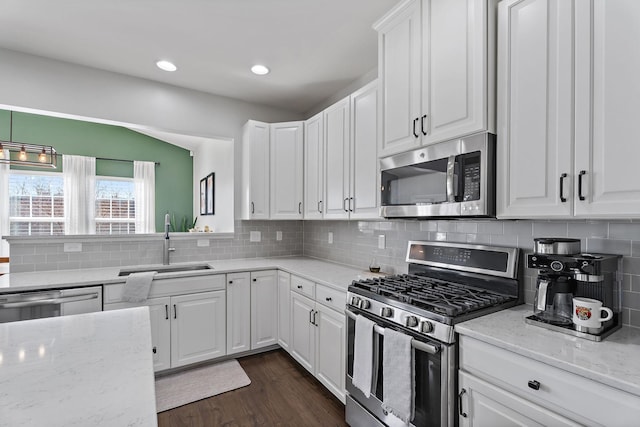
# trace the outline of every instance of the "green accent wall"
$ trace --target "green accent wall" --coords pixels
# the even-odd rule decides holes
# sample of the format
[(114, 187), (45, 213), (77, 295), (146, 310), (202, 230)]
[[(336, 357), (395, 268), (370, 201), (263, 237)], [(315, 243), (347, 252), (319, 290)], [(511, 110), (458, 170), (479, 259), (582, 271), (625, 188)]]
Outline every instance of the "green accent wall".
[[(156, 167), (156, 231), (164, 231), (164, 214), (170, 212), (175, 215), (176, 221), (179, 225), (183, 217), (192, 218), (193, 194), (193, 163), (189, 151), (165, 142), (122, 127), (18, 112), (13, 112), (13, 142), (21, 142), (52, 146), (61, 155), (67, 154), (128, 160), (138, 160), (160, 162)], [(96, 174), (106, 176), (133, 177), (133, 163), (96, 160)], [(0, 110), (0, 140), (9, 141), (10, 112), (5, 110)], [(62, 172), (62, 161), (59, 156), (57, 172)], [(11, 165), (13, 169), (30, 169)], [(29, 168), (36, 171), (41, 169)]]

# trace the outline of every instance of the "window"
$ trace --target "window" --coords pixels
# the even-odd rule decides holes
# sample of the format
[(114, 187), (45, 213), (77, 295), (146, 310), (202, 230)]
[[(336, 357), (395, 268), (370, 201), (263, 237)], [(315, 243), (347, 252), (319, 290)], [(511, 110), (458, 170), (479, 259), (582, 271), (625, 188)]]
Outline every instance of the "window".
[(96, 234), (131, 234), (135, 233), (135, 192), (133, 179), (110, 177), (96, 177)]
[(64, 235), (64, 184), (62, 175), (58, 173), (29, 172), (12, 171), (9, 175), (9, 197), (10, 201), (9, 212), (10, 235), (26, 236), (31, 235)]

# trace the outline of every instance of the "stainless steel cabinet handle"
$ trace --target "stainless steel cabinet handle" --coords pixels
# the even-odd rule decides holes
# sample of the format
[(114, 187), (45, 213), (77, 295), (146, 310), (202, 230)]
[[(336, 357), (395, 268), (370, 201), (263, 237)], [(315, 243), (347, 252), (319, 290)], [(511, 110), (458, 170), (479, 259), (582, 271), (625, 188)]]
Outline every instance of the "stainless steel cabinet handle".
[(94, 299), (98, 298), (98, 293), (87, 293), (89, 294), (84, 294), (65, 297), (46, 298), (30, 300), (1, 303), (0, 304), (0, 308), (14, 308), (31, 307), (45, 305), (56, 305), (64, 303)]
[(349, 199), (350, 198), (345, 198), (343, 201), (343, 210), (346, 212), (348, 212), (348, 210), (346, 206)]
[(535, 380), (530, 380), (532, 381), (528, 381), (528, 387), (534, 390), (539, 390), (540, 388), (540, 382), (539, 382)]
[(562, 173), (560, 177), (559, 185), (560, 201), (564, 203), (568, 201), (567, 200), (564, 196), (564, 180), (567, 176), (567, 173)]
[(463, 388), (458, 395), (458, 401), (459, 411), (459, 415), (463, 417), (463, 418), (467, 418), (467, 413), (463, 412), (462, 407), (462, 395), (466, 393), (466, 389)]
[(426, 114), (422, 116), (421, 121), (421, 128), (422, 134), (426, 136), (427, 135), (427, 131), (426, 133), (424, 123), (427, 116)]
[(313, 322), (312, 322), (317, 328), (318, 326), (318, 325), (316, 321), (316, 316), (318, 313), (317, 311), (313, 311)]
[(177, 319), (177, 309), (176, 304), (173, 305), (174, 311), (174, 319)]
[(353, 202), (353, 206), (354, 204), (355, 206), (354, 199), (355, 198), (351, 197), (349, 199), (349, 211), (352, 212), (353, 212), (352, 202)]
[(169, 319), (168, 304), (165, 304), (165, 320), (168, 320)]
[(578, 196), (580, 201), (583, 201), (587, 199), (582, 195), (583, 186), (582, 188), (583, 180), (583, 176), (587, 174), (586, 170), (582, 170), (579, 172), (578, 181)]
[(322, 201), (318, 201), (318, 212), (321, 213), (322, 213)]
[(417, 137), (418, 139), (419, 135), (416, 130), (416, 125), (419, 120), (419, 118), (417, 118), (413, 120), (413, 134), (416, 139)]
[(298, 208), (299, 214), (302, 214), (302, 202), (299, 202), (299, 210)]
[(255, 213), (255, 209), (254, 202), (251, 202), (251, 214), (254, 214)]
[(312, 317), (314, 311), (312, 308), (309, 313), (309, 323), (313, 324)]

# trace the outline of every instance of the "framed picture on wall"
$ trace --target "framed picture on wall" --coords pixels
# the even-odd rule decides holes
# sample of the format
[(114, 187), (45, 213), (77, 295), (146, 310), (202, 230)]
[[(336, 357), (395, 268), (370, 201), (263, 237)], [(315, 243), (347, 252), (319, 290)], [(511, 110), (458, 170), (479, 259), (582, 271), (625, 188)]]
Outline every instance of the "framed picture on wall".
[(207, 213), (207, 190), (206, 183), (207, 185), (207, 180), (208, 179), (204, 178), (200, 180), (200, 215), (206, 215)]
[(206, 215), (215, 215), (214, 207), (215, 208), (214, 200), (215, 196), (215, 173), (210, 173), (206, 178)]

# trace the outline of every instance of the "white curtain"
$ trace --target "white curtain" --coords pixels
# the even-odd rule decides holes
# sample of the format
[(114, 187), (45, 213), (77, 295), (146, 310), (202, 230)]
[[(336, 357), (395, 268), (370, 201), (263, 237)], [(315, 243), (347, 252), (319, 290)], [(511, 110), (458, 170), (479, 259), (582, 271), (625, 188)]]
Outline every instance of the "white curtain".
[(135, 199), (135, 233), (155, 233), (155, 162), (134, 161), (134, 177)]
[(69, 155), (64, 154), (63, 159), (64, 195), (65, 234), (95, 234), (95, 171), (96, 159), (92, 157)]
[[(0, 162), (0, 236), (9, 236), (9, 167), (10, 169), (9, 163)], [(3, 239), (0, 239), (0, 257), (9, 257), (9, 245), (7, 241)], [(4, 158), (9, 159), (9, 151), (4, 149)]]

